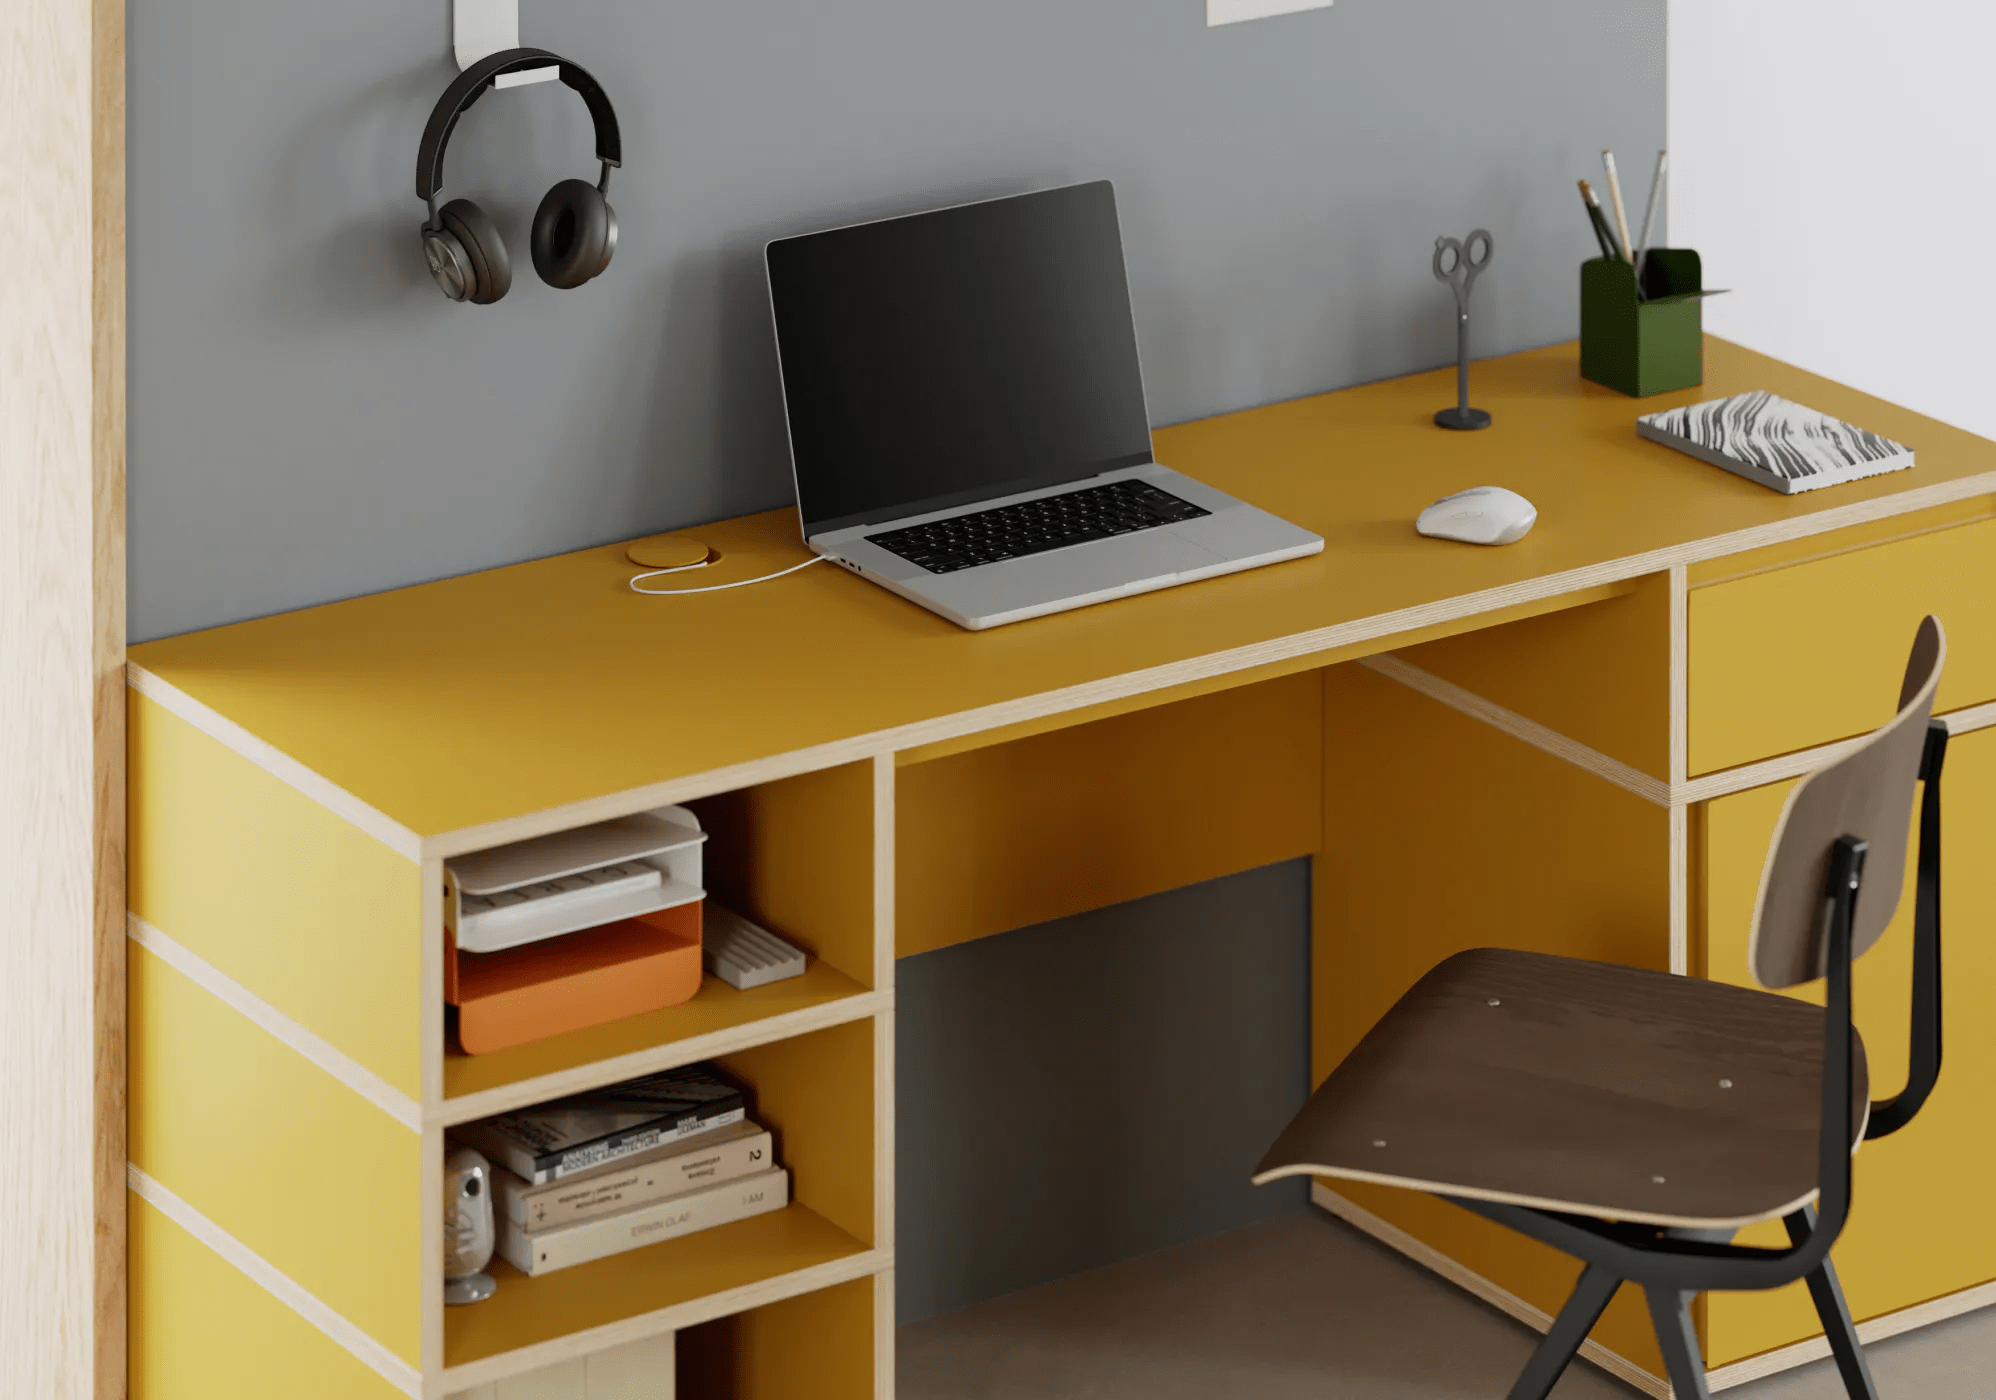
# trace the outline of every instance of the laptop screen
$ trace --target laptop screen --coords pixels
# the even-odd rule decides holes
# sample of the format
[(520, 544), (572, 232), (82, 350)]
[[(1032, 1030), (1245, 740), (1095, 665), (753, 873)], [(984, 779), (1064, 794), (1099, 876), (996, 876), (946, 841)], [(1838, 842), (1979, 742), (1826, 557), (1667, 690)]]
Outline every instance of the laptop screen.
[(1102, 181), (775, 240), (766, 256), (800, 511), (806, 536), (1069, 481), (1152, 460), (1149, 430), (1112, 185)]

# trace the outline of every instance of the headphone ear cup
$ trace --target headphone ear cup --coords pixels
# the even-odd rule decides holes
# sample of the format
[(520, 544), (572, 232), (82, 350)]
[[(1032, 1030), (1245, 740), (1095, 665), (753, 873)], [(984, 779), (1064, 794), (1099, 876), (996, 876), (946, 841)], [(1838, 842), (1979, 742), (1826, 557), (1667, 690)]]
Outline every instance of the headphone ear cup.
[(489, 216), (475, 203), (466, 199), (454, 199), (439, 209), (439, 218), (445, 229), (455, 236), (467, 255), (471, 272), (466, 299), (477, 304), (492, 304), (505, 296), (511, 285), (510, 260), (503, 240)]
[(532, 260), (538, 275), (550, 286), (566, 289), (579, 287), (607, 269), (617, 241), (615, 216), (602, 193), (594, 186), (580, 179), (567, 179), (551, 188), (541, 203), (533, 221), (531, 241)]

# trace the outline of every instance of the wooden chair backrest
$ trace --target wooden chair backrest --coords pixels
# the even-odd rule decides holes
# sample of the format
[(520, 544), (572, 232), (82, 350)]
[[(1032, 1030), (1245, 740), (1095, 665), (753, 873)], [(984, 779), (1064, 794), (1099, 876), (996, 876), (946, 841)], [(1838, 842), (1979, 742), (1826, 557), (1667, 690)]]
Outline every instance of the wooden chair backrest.
[(1791, 793), (1781, 812), (1764, 866), (1749, 951), (1749, 964), (1755, 978), (1767, 988), (1785, 989), (1825, 975), (1825, 886), (1832, 844), (1845, 834), (1868, 842), (1852, 937), (1851, 957), (1861, 956), (1880, 938), (1896, 912), (1903, 887), (1913, 804), (1935, 694), (1946, 658), (1946, 638), (1938, 619), (1928, 616), (1919, 626), (1902, 684), (1898, 713), (1852, 752), (1806, 776)]

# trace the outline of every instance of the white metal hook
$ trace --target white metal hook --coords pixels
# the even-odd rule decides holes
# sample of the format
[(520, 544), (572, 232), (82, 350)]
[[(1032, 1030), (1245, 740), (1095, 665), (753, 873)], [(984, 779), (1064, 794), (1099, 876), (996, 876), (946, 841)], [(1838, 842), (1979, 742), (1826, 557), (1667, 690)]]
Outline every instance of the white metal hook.
[[(453, 46), (455, 60), (461, 72), (492, 53), (521, 47), (519, 28), (519, 0), (453, 0)], [(550, 65), (499, 75), (493, 84), (501, 88), (550, 80), (558, 76), (558, 66)]]

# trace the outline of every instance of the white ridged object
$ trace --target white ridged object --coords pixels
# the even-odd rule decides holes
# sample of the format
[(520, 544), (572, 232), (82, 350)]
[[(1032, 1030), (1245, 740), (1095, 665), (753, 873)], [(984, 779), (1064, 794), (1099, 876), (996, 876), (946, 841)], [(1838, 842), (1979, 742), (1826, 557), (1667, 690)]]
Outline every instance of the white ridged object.
[(802, 950), (739, 915), (709, 900), (703, 912), (703, 957), (707, 971), (741, 991), (804, 974), (806, 957)]

